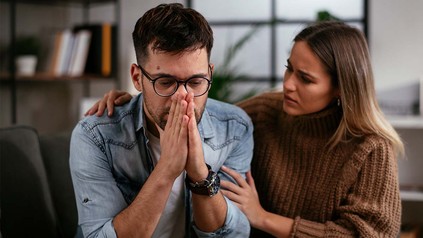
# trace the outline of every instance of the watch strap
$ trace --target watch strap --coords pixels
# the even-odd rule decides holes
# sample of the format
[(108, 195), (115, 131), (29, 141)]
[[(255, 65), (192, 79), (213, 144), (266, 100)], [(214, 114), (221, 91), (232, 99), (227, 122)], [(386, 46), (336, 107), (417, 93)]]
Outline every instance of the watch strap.
[(198, 194), (201, 195), (206, 195), (210, 197), (214, 196), (218, 191), (220, 187), (220, 179), (217, 173), (212, 170), (210, 165), (206, 164), (207, 167), (209, 171), (207, 178), (202, 180), (203, 181), (196, 182), (192, 181), (187, 175), (185, 179), (186, 185), (192, 193)]

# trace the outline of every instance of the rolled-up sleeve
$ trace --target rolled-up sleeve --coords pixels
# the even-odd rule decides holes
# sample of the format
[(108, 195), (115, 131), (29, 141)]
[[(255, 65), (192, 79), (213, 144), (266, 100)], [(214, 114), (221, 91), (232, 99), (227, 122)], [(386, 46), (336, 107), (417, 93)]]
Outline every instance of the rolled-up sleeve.
[(116, 184), (111, 171), (111, 166), (108, 161), (104, 149), (99, 144), (98, 140), (94, 137), (79, 123), (75, 128), (72, 134), (70, 153), (70, 168), (74, 187), (78, 213), (78, 223), (82, 230), (84, 237), (116, 237), (112, 221), (117, 214), (127, 206), (126, 202)]

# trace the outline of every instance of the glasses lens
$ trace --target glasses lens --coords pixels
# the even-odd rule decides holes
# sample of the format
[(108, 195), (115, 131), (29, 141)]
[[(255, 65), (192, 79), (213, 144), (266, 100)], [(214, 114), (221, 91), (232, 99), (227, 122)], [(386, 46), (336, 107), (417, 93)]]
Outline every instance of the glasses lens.
[(165, 96), (169, 96), (171, 95), (176, 91), (177, 87), (177, 82), (174, 78), (168, 77), (163, 77), (157, 79), (154, 84), (155, 90), (159, 95)]
[[(171, 77), (163, 77), (155, 80), (154, 84), (154, 88), (156, 92), (157, 93), (161, 96), (170, 96), (174, 94), (177, 90), (179, 85), (180, 85), (176, 79)], [(194, 93), (194, 96), (200, 96), (205, 94), (208, 90), (210, 85), (209, 81), (205, 78), (197, 77), (199, 78), (192, 78), (188, 79), (185, 83), (185, 87), (187, 91), (187, 92), (191, 92)]]
[(204, 94), (208, 91), (209, 87), (209, 82), (206, 78), (202, 78), (201, 77), (197, 78), (193, 78), (189, 79), (186, 83), (186, 88), (188, 92), (193, 92), (194, 94), (194, 96), (200, 96)]

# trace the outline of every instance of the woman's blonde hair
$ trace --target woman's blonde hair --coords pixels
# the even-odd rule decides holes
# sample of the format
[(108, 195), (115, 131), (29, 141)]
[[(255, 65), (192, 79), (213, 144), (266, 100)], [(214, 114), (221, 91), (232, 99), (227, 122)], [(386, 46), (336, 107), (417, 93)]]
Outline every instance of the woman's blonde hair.
[(374, 134), (381, 136), (391, 142), (395, 152), (403, 154), (404, 150), (403, 144), (399, 136), (395, 130), (387, 120), (379, 107), (375, 94), (374, 81), (367, 42), (362, 32), (357, 29), (340, 22), (322, 22), (308, 27), (303, 30), (295, 37), (294, 42), (301, 41), (306, 42), (323, 63), (331, 77), (333, 85), (339, 89), (340, 97), (343, 113), (342, 119), (337, 130), (329, 142), (329, 148), (332, 148), (342, 141), (365, 135)]

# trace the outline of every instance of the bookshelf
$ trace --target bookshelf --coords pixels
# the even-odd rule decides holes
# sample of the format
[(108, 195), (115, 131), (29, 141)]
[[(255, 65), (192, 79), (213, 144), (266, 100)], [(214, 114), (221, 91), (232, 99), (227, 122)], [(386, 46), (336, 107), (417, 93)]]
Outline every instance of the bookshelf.
[[(86, 73), (73, 77), (66, 74), (60, 75), (51, 73), (48, 69), (51, 62), (53, 43), (53, 33), (65, 29), (72, 29), (77, 26), (95, 24), (110, 23), (115, 26), (116, 34), (119, 23), (120, 6), (118, 0), (0, 0), (0, 10), (2, 14), (0, 21), (0, 30), (7, 33), (0, 37), (0, 44), (3, 56), (0, 60), (0, 106), (2, 113), (0, 120), (0, 127), (16, 124), (25, 124), (33, 126), (43, 132), (53, 133), (68, 130), (74, 126), (78, 119), (75, 115), (59, 116), (56, 120), (69, 120), (54, 129), (48, 128), (48, 122), (43, 122), (45, 130), (37, 127), (37, 121), (33, 125), (31, 120), (26, 117), (29, 115), (21, 112), (27, 110), (32, 110), (31, 105), (25, 104), (25, 99), (22, 99), (22, 95), (41, 95), (57, 89), (63, 92), (54, 94), (54, 97), (43, 101), (62, 100), (56, 96), (62, 94), (71, 99), (61, 106), (57, 104), (55, 113), (51, 110), (43, 110), (47, 113), (59, 114), (64, 113), (73, 113), (77, 110), (74, 105), (78, 103), (80, 98), (92, 96), (93, 88), (97, 87), (97, 84), (108, 84), (104, 88), (119, 88), (118, 68), (113, 65), (113, 73), (106, 75), (91, 73)], [(18, 74), (15, 64), (16, 54), (15, 45), (19, 36), (28, 34), (35, 35), (41, 40), (43, 51), (39, 57), (37, 71), (32, 76), (25, 76)], [(113, 56), (113, 61), (118, 63), (118, 39), (116, 35), (114, 39), (115, 49)], [(109, 10), (107, 16), (95, 17), (96, 9)], [(37, 112), (30, 116), (36, 121), (42, 120), (36, 116), (42, 112)], [(68, 91), (78, 91), (76, 93)], [(49, 104), (44, 106), (48, 108)], [(59, 111), (62, 106), (63, 110)]]
[(423, 116), (419, 115), (397, 116), (399, 115), (393, 116), (394, 115), (389, 115), (387, 118), (394, 127), (398, 129), (408, 129), (406, 128), (416, 129), (420, 128), (421, 130), (423, 127)]
[(422, 149), (423, 141), (423, 117), (419, 115), (413, 115), (393, 116), (389, 115), (388, 119), (397, 131), (402, 139), (405, 146), (405, 153), (404, 157), (398, 158), (398, 169), (400, 188), (400, 195), (402, 203), (402, 224), (420, 224), (420, 228), (423, 223), (423, 216), (421, 216), (423, 209), (423, 174), (421, 170), (423, 167), (423, 147)]

